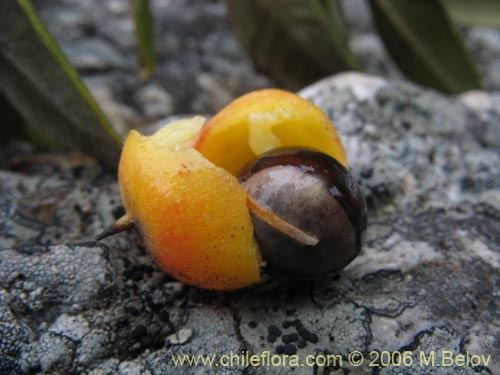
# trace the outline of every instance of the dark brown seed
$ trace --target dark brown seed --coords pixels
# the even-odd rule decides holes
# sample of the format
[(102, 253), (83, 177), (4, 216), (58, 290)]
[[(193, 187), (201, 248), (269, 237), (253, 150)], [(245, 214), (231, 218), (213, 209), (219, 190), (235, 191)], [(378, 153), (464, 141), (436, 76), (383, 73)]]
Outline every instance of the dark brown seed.
[(338, 272), (354, 259), (360, 252), (362, 240), (366, 227), (366, 205), (358, 185), (349, 173), (339, 162), (327, 155), (316, 151), (308, 150), (285, 149), (262, 157), (242, 175), (242, 184), (250, 196), (261, 205), (295, 227), (319, 240), (318, 244), (313, 246), (302, 243), (252, 215), (255, 229), (255, 236), (259, 244), (266, 267), (265, 271), (276, 275), (302, 279), (316, 279)]

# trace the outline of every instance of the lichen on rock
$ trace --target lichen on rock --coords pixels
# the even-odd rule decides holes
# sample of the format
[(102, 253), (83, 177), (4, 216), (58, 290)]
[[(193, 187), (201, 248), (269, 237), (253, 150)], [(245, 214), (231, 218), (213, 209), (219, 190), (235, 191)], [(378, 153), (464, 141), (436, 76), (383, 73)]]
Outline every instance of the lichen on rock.
[[(328, 78), (303, 90), (301, 94), (322, 107), (336, 124), (343, 139), (353, 173), (360, 182), (370, 210), (366, 243), (361, 255), (338, 276), (315, 282), (274, 280), (255, 288), (228, 293), (216, 293), (185, 286), (163, 274), (144, 250), (139, 237), (134, 232), (107, 239), (100, 245), (88, 241), (121, 211), (114, 179), (102, 173), (97, 165), (80, 160), (71, 165), (54, 161), (52, 169), (26, 173), (26, 166), (13, 171), (1, 170), (0, 253), (0, 367), (5, 374), (188, 374), (200, 372), (211, 374), (291, 374), (291, 367), (254, 366), (242, 364), (227, 367), (175, 365), (171, 356), (214, 355), (217, 360), (223, 355), (247, 353), (296, 353), (303, 362), (307, 355), (339, 355), (343, 362), (323, 367), (297, 366), (292, 373), (369, 374), (491, 374), (500, 373), (500, 236), (500, 153), (494, 142), (487, 140), (481, 130), (499, 127), (493, 107), (479, 108), (470, 97), (450, 98), (410, 84), (350, 73)], [(478, 366), (419, 367), (419, 353), (437, 352), (435, 361), (442, 361), (443, 350), (458, 355), (491, 355), (491, 360)], [(413, 362), (409, 367), (369, 367), (371, 352), (411, 351)], [(348, 356), (352, 351), (360, 351), (366, 360), (359, 368), (348, 364)]]

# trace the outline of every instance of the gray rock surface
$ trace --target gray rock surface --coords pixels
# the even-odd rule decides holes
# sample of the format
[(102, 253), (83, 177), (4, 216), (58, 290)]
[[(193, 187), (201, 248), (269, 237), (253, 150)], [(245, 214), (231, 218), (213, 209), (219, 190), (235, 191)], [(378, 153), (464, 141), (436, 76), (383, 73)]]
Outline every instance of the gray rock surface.
[[(116, 182), (91, 160), (80, 155), (29, 154), (13, 157), (7, 148), (2, 152), (0, 177), (0, 373), (6, 374), (281, 374), (500, 374), (500, 148), (488, 134), (499, 134), (498, 96), (482, 92), (471, 92), (454, 99), (406, 83), (357, 74), (345, 74), (323, 80), (300, 92), (323, 108), (336, 123), (346, 147), (352, 171), (362, 186), (369, 208), (367, 239), (362, 254), (337, 277), (315, 282), (273, 280), (256, 288), (228, 293), (209, 292), (186, 286), (168, 277), (157, 268), (135, 233), (121, 234), (96, 244), (91, 237), (122, 213)], [(300, 364), (294, 367), (281, 356), (272, 357), (276, 366), (253, 366), (233, 357), (233, 366), (222, 366), (232, 353), (275, 354), (286, 340), (288, 354), (296, 350)], [(181, 361), (184, 354), (216, 356), (214, 365), (176, 366), (172, 356)], [(402, 366), (369, 366), (387, 363), (387, 354), (408, 351)], [(476, 360), (472, 366), (436, 366), (463, 355)], [(308, 366), (307, 356), (317, 356), (320, 366)], [(339, 355), (328, 365), (323, 363), (324, 355)], [(352, 352), (357, 351), (365, 358), (361, 366), (352, 363), (361, 358)]]
[(479, 70), (483, 77), (483, 81), (487, 89), (500, 91), (500, 29), (481, 27), (475, 27), (465, 31), (465, 40), (466, 44), (470, 49), (478, 65)]
[(213, 113), (236, 97), (246, 92), (271, 85), (269, 80), (255, 72), (250, 62), (230, 31), (223, 2), (207, 0), (151, 0), (155, 28), (157, 63), (155, 74), (149, 80), (143, 80), (139, 77), (138, 56), (134, 33), (134, 23), (132, 15), (132, 2), (128, 0), (35, 0), (34, 3), (40, 15), (70, 60), (77, 69), (106, 113), (122, 134), (126, 134), (129, 129), (145, 122), (154, 122), (165, 115), (191, 113)]
[[(274, 86), (270, 80), (256, 72), (248, 58), (230, 31), (223, 0), (151, 0), (154, 15), (157, 58), (157, 68), (154, 75), (148, 80), (142, 80), (139, 76), (131, 4), (130, 0), (33, 0), (36, 8), (70, 60), (77, 69), (104, 111), (121, 134), (125, 135), (129, 129), (145, 123), (154, 123), (165, 116), (192, 113), (213, 113), (236, 97), (255, 89)], [(343, 4), (350, 33), (350, 44), (354, 54), (358, 57), (365, 72), (392, 79), (402, 79), (403, 75), (391, 60), (374, 25), (367, 0), (343, 0)], [(474, 27), (461, 29), (465, 42), (471, 51), (481, 73), (485, 87), (490, 90), (500, 90), (500, 29)]]

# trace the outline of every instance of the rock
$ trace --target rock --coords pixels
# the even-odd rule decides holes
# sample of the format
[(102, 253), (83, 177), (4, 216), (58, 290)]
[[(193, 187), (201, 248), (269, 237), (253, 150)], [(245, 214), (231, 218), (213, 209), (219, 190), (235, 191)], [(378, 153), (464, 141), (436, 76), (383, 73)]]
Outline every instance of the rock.
[[(327, 112), (339, 129), (349, 157), (352, 172), (360, 181), (370, 209), (367, 241), (362, 254), (338, 277), (312, 283), (274, 280), (256, 288), (230, 293), (209, 292), (182, 285), (161, 272), (144, 250), (140, 238), (133, 233), (117, 235), (98, 245), (91, 241), (122, 209), (114, 176), (106, 175), (98, 164), (80, 155), (37, 154), (31, 149), (2, 150), (0, 178), (0, 374), (158, 374), (162, 373), (295, 374), (422, 374), (500, 374), (500, 293), (500, 159), (499, 152), (500, 96), (486, 91), (466, 93), (455, 99), (409, 84), (367, 75), (348, 73), (324, 79), (300, 92)], [(222, 2), (207, 0), (153, 1), (159, 66), (150, 81), (140, 81), (133, 66), (136, 50), (129, 0), (34, 1), (47, 25), (78, 68), (91, 92), (123, 135), (143, 117), (161, 117), (175, 113), (213, 113), (241, 93), (272, 84), (256, 73), (230, 31)], [(375, 30), (366, 0), (343, 1), (352, 33), (350, 43), (366, 71), (386, 77), (400, 78)], [(469, 27), (462, 32), (481, 69), (487, 89), (499, 89), (499, 30)], [(279, 365), (252, 366), (243, 361), (246, 351), (266, 358), (282, 350), (289, 354), (296, 352), (303, 366)], [(411, 364), (403, 368), (395, 366), (370, 368), (373, 352), (411, 351)], [(193, 366), (174, 364), (186, 355), (233, 356), (232, 366)], [(437, 366), (449, 352), (454, 356), (483, 355), (480, 366)], [(307, 355), (341, 355), (337, 362), (314, 367), (305, 364)], [(349, 364), (348, 355), (359, 350), (365, 358), (360, 368)], [(425, 359), (435, 353), (435, 365), (420, 362)], [(279, 327), (277, 336), (269, 337), (269, 327)]]
[(494, 110), (493, 100), (492, 95), (485, 91), (479, 90), (473, 90), (462, 93), (458, 98), (465, 106), (474, 111), (481, 112), (485, 111)]
[(496, 94), (490, 94), (484, 91), (477, 91), (466, 92), (460, 95), (459, 99), (463, 104), (477, 115), (479, 122), (477, 132), (478, 136), (485, 145), (494, 148), (500, 148), (500, 95)]
[(166, 343), (172, 345), (182, 345), (188, 342), (191, 338), (193, 334), (193, 330), (189, 328), (184, 328), (173, 334), (168, 336), (166, 339)]
[(349, 45), (353, 53), (358, 59), (364, 72), (388, 78), (397, 79), (401, 79), (404, 77), (392, 60), (385, 47), (383, 41), (379, 35), (367, 0), (342, 0), (342, 8), (344, 11), (345, 19), (349, 32)]
[(365, 33), (361, 34), (352, 34), (350, 38), (350, 47), (362, 66), (362, 71), (367, 73), (384, 77), (389, 77), (395, 79), (404, 79), (404, 75), (399, 70), (396, 64), (392, 60), (385, 47), (381, 38), (376, 33)]
[(103, 248), (86, 245), (56, 245), (48, 248), (40, 247), (11, 250), (5, 249), (0, 253), (0, 285), (8, 289), (16, 298), (17, 307), (21, 313), (34, 314), (42, 311), (48, 314), (57, 314), (63, 312), (77, 312), (95, 303), (99, 293), (103, 293), (105, 289), (111, 287), (111, 268), (104, 257)]
[(59, 335), (54, 335), (49, 333), (45, 333), (39, 339), (37, 347), (40, 366), (41, 370), (45, 372), (66, 373), (71, 371), (72, 363), (72, 357), (75, 347), (75, 343), (63, 336)]
[(465, 32), (465, 41), (478, 65), (479, 70), (482, 74), (483, 82), (488, 90), (500, 90), (500, 30), (495, 28), (479, 27), (473, 27)]
[(139, 375), (137, 374), (146, 375), (152, 375), (152, 373), (143, 365), (139, 365), (133, 362), (121, 362), (118, 368), (119, 373), (125, 375)]
[[(131, 4), (128, 0), (115, 0), (103, 2), (99, 0), (63, 0), (59, 1), (35, 1), (35, 6), (48, 27), (85, 80), (94, 79), (96, 74), (106, 73), (110, 82), (108, 86), (109, 94), (96, 96), (99, 104), (103, 105), (106, 114), (115, 113), (118, 118), (117, 110), (108, 110), (110, 98), (119, 105), (126, 117), (131, 117), (122, 108), (127, 107), (128, 111), (142, 110), (144, 118), (134, 123), (148, 122), (173, 113), (214, 113), (231, 100), (249, 91), (271, 85), (269, 80), (255, 71), (230, 29), (223, 2), (206, 0), (198, 1), (156, 1), (151, 3), (154, 18), (157, 64), (154, 75), (145, 84), (139, 76), (138, 58)], [(110, 115), (112, 122), (122, 130), (122, 122)]]
[(73, 40), (82, 37), (85, 33), (85, 29), (92, 21), (91, 14), (82, 11), (82, 8), (77, 4), (71, 4), (70, 2), (66, 2), (61, 6), (45, 6), (48, 2), (34, 0), (34, 5), (39, 8), (39, 14), (45, 22), (50, 32), (53, 33), (59, 37), (61, 41)]
[[(34, 169), (38, 172), (33, 175), (4, 170), (0, 170), (0, 206), (4, 208), (0, 212), (0, 248), (10, 248), (20, 246), (30, 246), (51, 244), (65, 242), (78, 242), (89, 241), (101, 229), (113, 220), (113, 211), (121, 206), (118, 189), (112, 175), (102, 179), (93, 187), (87, 183), (101, 174), (102, 170), (94, 161), (76, 154), (72, 160), (69, 155), (46, 157), (32, 154), (31, 159), (17, 160), (17, 168)], [(102, 213), (95, 212), (91, 202), (98, 202), (101, 207), (106, 207)], [(63, 165), (56, 166), (52, 164), (62, 161)], [(37, 162), (44, 167), (33, 167)]]
[(173, 108), (173, 100), (170, 94), (157, 85), (152, 84), (148, 84), (136, 93), (136, 100), (142, 108), (143, 112), (147, 118), (156, 119), (172, 114)]
[(80, 39), (73, 41), (60, 44), (62, 48), (75, 68), (81, 71), (93, 72), (98, 71), (103, 71), (115, 68), (124, 68), (129, 65), (126, 59), (120, 53), (120, 52), (109, 43), (100, 39), (92, 38), (94, 39)]
[[(223, 2), (207, 0), (195, 1), (155, 1), (152, 5), (156, 33), (157, 69), (149, 81), (154, 87), (163, 87), (172, 99), (167, 111), (163, 104), (148, 110), (144, 107), (144, 101), (135, 95), (145, 86), (139, 77), (137, 50), (130, 2), (126, 0), (114, 0), (103, 3), (97, 0), (80, 1), (76, 0), (46, 1), (34, 1), (38, 11), (55, 37), (62, 45), (85, 79), (97, 72), (119, 72), (120, 76), (112, 82), (110, 94), (98, 99), (105, 107), (110, 97), (132, 112), (141, 107), (146, 118), (133, 123), (147, 122), (169, 114), (190, 113), (214, 113), (231, 100), (249, 91), (274, 85), (269, 79), (257, 73), (231, 31)], [(376, 29), (367, 0), (344, 0), (342, 4), (345, 11), (347, 24), (350, 31), (349, 42), (354, 54), (358, 57), (365, 72), (393, 79), (404, 78), (390, 58)], [(488, 89), (496, 90), (500, 88), (499, 66), (500, 46), (500, 31), (490, 28), (471, 27), (463, 29), (464, 38), (483, 76), (483, 81)], [(121, 121), (116, 121), (121, 130)]]
[(367, 33), (372, 31), (373, 26), (373, 22), (369, 5), (366, 0), (342, 0), (341, 2), (344, 13), (349, 30), (354, 33)]
[(25, 369), (31, 367), (25, 358), (30, 349), (29, 344), (30, 340), (33, 336), (32, 331), (24, 324), (18, 321), (12, 312), (8, 305), (12, 301), (12, 297), (2, 288), (0, 292), (0, 370), (5, 374), (16, 374), (20, 373)]
[(227, 81), (213, 77), (212, 75), (201, 73), (197, 78), (197, 83), (200, 89), (205, 95), (197, 101), (194, 105), (195, 111), (199, 112), (203, 110), (202, 109), (207, 107), (212, 108), (222, 108), (226, 105), (230, 103), (232, 99), (231, 93), (229, 89), (224, 86)]
[[(324, 79), (300, 92), (323, 108), (335, 122), (346, 147), (352, 173), (359, 180), (369, 205), (367, 239), (361, 254), (338, 276), (315, 282), (272, 280), (255, 288), (228, 293), (204, 291), (175, 282), (158, 269), (135, 233), (121, 234), (97, 244), (87, 241), (121, 212), (116, 181), (88, 159), (39, 155), (5, 164), (16, 169), (0, 171), (0, 350), (0, 367), (6, 374), (158, 374), (162, 373), (255, 374), (315, 373), (352, 374), (486, 374), (500, 373), (500, 293), (500, 149), (482, 133), (482, 129), (498, 126), (497, 96), (483, 91), (452, 98), (406, 83), (358, 74), (348, 73)], [(410, 352), (405, 367), (391, 366), (371, 367), (369, 362), (379, 355), (376, 365), (380, 364), (383, 352)], [(193, 367), (184, 362), (200, 355), (212, 363)], [(246, 353), (259, 355), (260, 367), (245, 362)], [(480, 358), (479, 366), (459, 365), (461, 358)], [(358, 350), (364, 360), (360, 366), (353, 365), (350, 354)], [(296, 353), (297, 367), (276, 353)], [(279, 361), (280, 365), (265, 365), (267, 358)], [(439, 367), (452, 357), (459, 362)], [(306, 361), (317, 358), (317, 368)], [(337, 362), (325, 363), (327, 354)]]
[(136, 126), (140, 123), (139, 117), (135, 110), (131, 105), (127, 105), (117, 99), (114, 94), (113, 90), (118, 80), (123, 80), (122, 76), (111, 74), (105, 77), (101, 75), (95, 76), (87, 76), (84, 81), (91, 93), (103, 110), (115, 129), (121, 134), (123, 138), (127, 135), (128, 131)]
[(334, 77), (328, 77), (309, 86), (303, 89), (300, 93), (301, 96), (311, 99), (314, 97), (316, 105), (323, 107), (323, 110), (327, 109), (328, 102), (332, 100), (331, 91), (344, 91), (348, 93), (348, 100), (352, 100), (352, 96), (357, 100), (362, 101), (370, 99), (382, 88), (387, 85), (387, 81), (378, 77), (360, 73), (352, 72), (340, 73)]

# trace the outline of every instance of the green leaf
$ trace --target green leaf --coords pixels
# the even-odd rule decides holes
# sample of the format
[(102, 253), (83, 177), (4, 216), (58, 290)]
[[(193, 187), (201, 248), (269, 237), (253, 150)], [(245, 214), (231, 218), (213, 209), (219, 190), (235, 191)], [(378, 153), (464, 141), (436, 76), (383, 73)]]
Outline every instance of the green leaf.
[(119, 156), (121, 139), (109, 122), (71, 65), (36, 14), (29, 0), (0, 1), (0, 90), (9, 102), (18, 112), (29, 126), (28, 133), (42, 135), (53, 143), (79, 149), (99, 159), (109, 166), (115, 167)]
[(228, 12), (234, 31), (253, 60), (257, 68), (271, 76), (278, 83), (291, 89), (298, 89), (327, 75), (346, 70), (356, 70), (360, 66), (348, 46), (347, 33), (338, 0), (227, 0)]
[(500, 27), (500, 0), (440, 0), (448, 13), (452, 20), (458, 24), (468, 26), (479, 26)]
[(151, 76), (154, 70), (156, 60), (154, 46), (154, 35), (153, 20), (149, 0), (133, 0), (133, 4), (135, 23), (135, 32), (138, 49), (141, 68), (141, 75), (143, 78), (147, 78)]
[(40, 130), (31, 126), (25, 122), (16, 109), (12, 106), (4, 95), (0, 91), (0, 124), (8, 124), (0, 128), (0, 142), (6, 141), (10, 139), (24, 139), (39, 147), (48, 149), (53, 148), (62, 148), (62, 146), (53, 140), (44, 135)]
[[(0, 91), (0, 123), (4, 125), (0, 127), (0, 142), (12, 138), (26, 138), (25, 126), (23, 121), (16, 110), (12, 106), (4, 95)], [(4, 126), (8, 124), (11, 126)]]
[(423, 85), (432, 87), (447, 93), (459, 93), (471, 89), (481, 89), (481, 83), (473, 62), (454, 26), (450, 21), (443, 7), (437, 0), (372, 0), (371, 4), (375, 21), (381, 36), (389, 52), (401, 70), (411, 79)]

